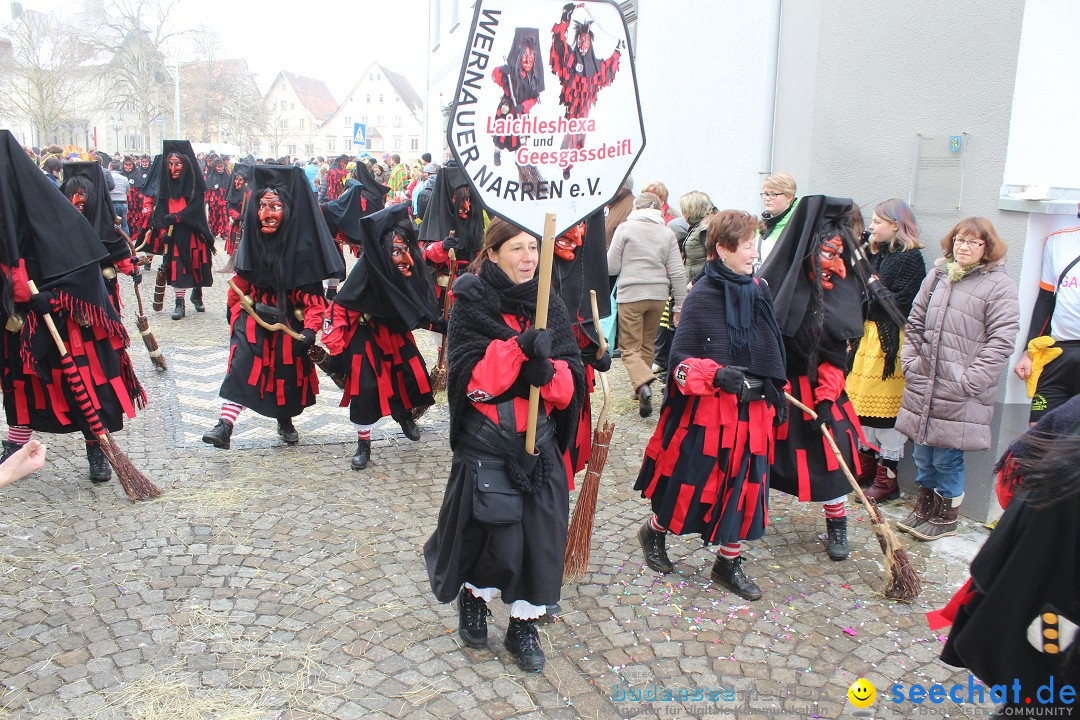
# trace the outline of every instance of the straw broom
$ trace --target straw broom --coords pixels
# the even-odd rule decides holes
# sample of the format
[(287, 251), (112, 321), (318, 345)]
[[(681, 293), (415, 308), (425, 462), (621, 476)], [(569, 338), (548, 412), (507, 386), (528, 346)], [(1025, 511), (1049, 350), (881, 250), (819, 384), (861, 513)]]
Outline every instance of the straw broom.
[[(828, 428), (821, 424), (819, 428), (832, 450), (842, 470), (870, 517), (872, 527), (885, 558), (885, 570), (888, 580), (883, 593), (887, 598), (909, 603), (915, 600), (920, 591), (920, 581), (909, 556), (896, 535), (882, 516), (878, 507), (865, 494), (850, 470)], [(800, 402), (789, 394), (785, 393), (791, 404), (816, 420), (818, 416), (815, 411)]]
[[(449, 272), (448, 280), (444, 298), (443, 314), (444, 330), (439, 350), (437, 363), (429, 375), (430, 386), (433, 397), (439, 393), (445, 390), (447, 382), (447, 366), (446, 355), (448, 332), (447, 324), (452, 304), (452, 297), (451, 290), (456, 279), (457, 264), (456, 259), (456, 253), (454, 249), (448, 250)], [(414, 407), (411, 412), (412, 419), (415, 423), (432, 405), (426, 405), (419, 407)], [(450, 235), (454, 236), (454, 231), (450, 231)]]
[[(91, 433), (96, 437), (110, 464), (115, 471), (124, 490), (132, 500), (150, 499), (161, 495), (160, 489), (136, 468), (115, 442), (108, 430), (104, 427), (93, 405), (82, 378), (57, 329), (51, 314), (46, 313), (43, 319), (60, 353), (62, 370), (81, 412), (90, 426)], [(32, 280), (28, 284), (32, 294), (39, 293), (35, 284)]]
[[(588, 563), (591, 546), (591, 540), (601, 475), (605, 465), (615, 424), (607, 421), (610, 399), (609, 385), (605, 372), (598, 372), (604, 395), (604, 401), (593, 433), (591, 450), (584, 479), (569, 526), (567, 547), (564, 556), (564, 575), (576, 579), (582, 575)], [(598, 360), (607, 350), (608, 344), (601, 328), (596, 293), (594, 289), (590, 293), (594, 325), (598, 334)]]
[[(167, 364), (162, 352), (149, 326), (149, 322), (145, 312), (140, 290), (140, 283), (134, 283), (134, 289), (138, 306), (138, 315), (136, 319), (136, 324), (141, 336), (148, 351), (153, 365), (159, 369), (166, 370)], [(144, 264), (143, 259), (136, 256), (134, 244), (131, 239), (121, 228), (121, 219), (118, 215), (114, 222), (114, 227), (118, 234), (124, 237), (132, 248), (133, 253), (132, 260), (138, 266)], [(146, 263), (148, 267), (152, 260), (152, 255)]]

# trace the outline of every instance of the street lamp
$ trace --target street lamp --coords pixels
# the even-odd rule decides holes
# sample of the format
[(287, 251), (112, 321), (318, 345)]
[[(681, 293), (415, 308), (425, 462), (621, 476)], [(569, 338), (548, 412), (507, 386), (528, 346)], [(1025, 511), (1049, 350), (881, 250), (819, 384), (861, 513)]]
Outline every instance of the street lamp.
[(119, 132), (122, 128), (121, 119), (115, 118), (111, 116), (109, 121), (111, 126), (114, 131), (116, 153), (120, 153), (120, 149), (118, 137)]

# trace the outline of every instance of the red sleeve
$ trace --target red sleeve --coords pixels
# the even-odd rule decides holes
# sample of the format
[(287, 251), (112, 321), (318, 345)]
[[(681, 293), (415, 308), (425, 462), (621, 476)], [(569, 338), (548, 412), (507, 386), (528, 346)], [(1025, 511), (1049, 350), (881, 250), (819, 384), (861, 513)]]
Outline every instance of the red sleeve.
[(558, 409), (562, 410), (568, 407), (572, 398), (574, 390), (573, 376), (566, 361), (559, 359), (552, 360), (556, 372), (550, 382), (541, 388), (541, 397), (552, 404)]
[(435, 240), (428, 243), (424, 251), (424, 259), (429, 262), (438, 265), (449, 264), (449, 257), (446, 250), (443, 248), (442, 241)]
[(349, 309), (337, 303), (331, 303), (326, 311), (322, 328), (322, 341), (331, 355), (337, 355), (344, 351), (352, 339), (360, 319), (361, 313)]
[(489, 344), (484, 356), (474, 367), (468, 387), (468, 394), (473, 398), (475, 393), (480, 397), (493, 398), (505, 393), (516, 380), (521, 367), (527, 358), (514, 338), (503, 340), (492, 340)]
[[(245, 294), (250, 294), (250, 284), (238, 275), (234, 275), (232, 281), (241, 292)], [(230, 286), (227, 296), (227, 306), (230, 310), (239, 303), (239, 298)]]
[(131, 275), (135, 269), (135, 265), (132, 261), (131, 257), (125, 258), (114, 263), (114, 266), (117, 272), (127, 275)]
[(537, 99), (528, 99), (523, 102), (522, 106), (525, 113), (528, 113), (531, 109), (537, 102)]
[(711, 359), (695, 358), (687, 358), (674, 369), (672, 376), (683, 395), (708, 396), (716, 396), (720, 391), (712, 384), (717, 371), (721, 366)]
[(492, 78), (495, 83), (501, 88), (505, 89), (504, 80), (504, 76), (502, 72), (501, 67), (498, 67), (493, 70), (492, 74)]
[(845, 387), (845, 379), (844, 372), (839, 368), (829, 363), (822, 363), (818, 366), (817, 375), (817, 383), (813, 394), (815, 404), (824, 400), (836, 401)]
[(20, 259), (13, 272), (9, 266), (0, 265), (0, 269), (7, 277), (11, 278), (14, 294), (14, 300), (17, 302), (28, 302), (31, 296), (31, 293), (28, 285), (29, 279), (25, 267), (24, 260)]
[(327, 309), (327, 303), (323, 296), (300, 291), (294, 289), (293, 296), (293, 301), (295, 305), (303, 305), (304, 309), (303, 312), (304, 318), (303, 323), (304, 329), (309, 329), (317, 333), (322, 329), (323, 323), (323, 319)]

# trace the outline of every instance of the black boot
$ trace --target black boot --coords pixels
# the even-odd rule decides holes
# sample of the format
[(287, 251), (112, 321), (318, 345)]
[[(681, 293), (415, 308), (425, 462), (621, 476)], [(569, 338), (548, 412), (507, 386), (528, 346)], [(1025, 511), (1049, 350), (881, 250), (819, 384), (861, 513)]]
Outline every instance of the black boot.
[(646, 564), (655, 571), (662, 573), (669, 573), (675, 569), (667, 554), (665, 545), (666, 533), (654, 531), (647, 520), (638, 532), (638, 537), (644, 552)]
[(89, 465), (89, 472), (90, 478), (93, 483), (103, 483), (108, 481), (112, 475), (112, 471), (108, 459), (99, 442), (86, 445), (86, 452)]
[(487, 644), (487, 618), (490, 613), (484, 600), (472, 594), (464, 585), (458, 595), (459, 611), (459, 634), (466, 645), (472, 648), (484, 648)]
[(410, 415), (406, 414), (400, 417), (393, 418), (398, 422), (405, 437), (414, 442), (419, 440), (421, 436), (421, 432), (415, 422)]
[(222, 449), (229, 449), (231, 444), (231, 437), (234, 427), (233, 423), (220, 417), (214, 428), (202, 436), (202, 440), (206, 443)]
[(742, 560), (741, 556), (730, 560), (718, 555), (711, 572), (711, 580), (727, 588), (744, 599), (754, 601), (762, 598), (762, 592), (759, 586), (745, 574), (741, 566)]
[(636, 394), (639, 401), (639, 414), (642, 418), (646, 418), (650, 416), (652, 412), (651, 395), (652, 395), (650, 386), (646, 383), (639, 387)]
[(203, 291), (202, 287), (194, 287), (190, 296), (192, 304), (196, 312), (200, 313), (205, 312), (205, 307), (203, 301)]
[(16, 443), (8, 440), (2, 440), (3, 450), (2, 455), (0, 455), (0, 462), (6, 461), (8, 459), (16, 452), (22, 448), (23, 444)]
[(371, 450), (371, 443), (370, 439), (358, 439), (356, 451), (350, 462), (352, 469), (356, 470), (360, 470), (364, 469), (370, 460)]
[(277, 431), (279, 435), (286, 444), (292, 446), (298, 444), (299, 440), (299, 435), (292, 422), (292, 418), (283, 418), (278, 420), (277, 425)]
[(539, 637), (536, 627), (536, 620), (522, 620), (511, 617), (504, 642), (504, 647), (515, 656), (519, 668), (525, 671), (539, 671), (543, 669), (545, 662), (545, 656), (540, 646)]
[(849, 547), (847, 537), (847, 516), (838, 518), (826, 518), (827, 530), (827, 552), (830, 559), (834, 561), (839, 561), (846, 560), (849, 555)]
[(174, 320), (179, 320), (185, 317), (186, 312), (185, 307), (185, 301), (183, 296), (177, 296), (175, 302), (175, 307), (171, 317)]

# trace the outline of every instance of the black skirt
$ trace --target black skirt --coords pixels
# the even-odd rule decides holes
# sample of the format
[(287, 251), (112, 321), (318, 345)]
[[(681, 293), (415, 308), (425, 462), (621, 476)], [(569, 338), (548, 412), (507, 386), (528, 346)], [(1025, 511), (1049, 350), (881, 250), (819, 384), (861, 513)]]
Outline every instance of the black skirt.
[(436, 530), (424, 546), (425, 559), (432, 591), (440, 602), (450, 602), (456, 597), (463, 583), (468, 582), (479, 588), (498, 588), (505, 603), (521, 600), (537, 605), (547, 605), (559, 602), (568, 527), (569, 493), (564, 460), (553, 441), (540, 446), (551, 470), (537, 493), (524, 496), (521, 522), (505, 525), (490, 525), (477, 522), (472, 515), (478, 463), (503, 460), (498, 456), (471, 445), (464, 437), (453, 455), (452, 466)]

